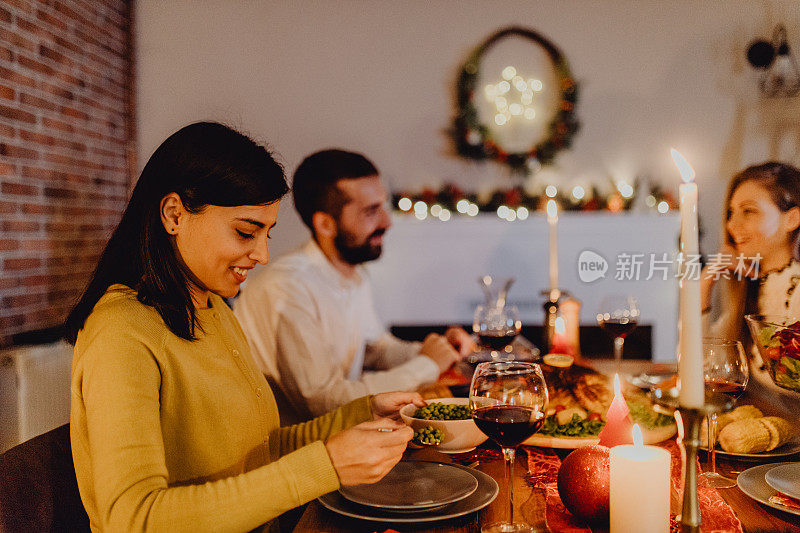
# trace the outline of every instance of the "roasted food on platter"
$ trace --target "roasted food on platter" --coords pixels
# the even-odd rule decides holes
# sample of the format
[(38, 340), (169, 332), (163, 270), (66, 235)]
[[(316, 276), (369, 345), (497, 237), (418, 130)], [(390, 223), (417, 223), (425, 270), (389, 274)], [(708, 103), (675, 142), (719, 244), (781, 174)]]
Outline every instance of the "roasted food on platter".
[[(567, 369), (554, 369), (543, 366), (550, 396), (545, 422), (538, 434), (556, 437), (576, 438), (597, 437), (605, 424), (604, 417), (614, 397), (613, 379), (585, 366), (574, 365)], [(654, 412), (649, 396), (634, 387), (623, 387), (623, 395), (629, 408), (633, 422), (641, 425), (643, 431), (673, 425), (674, 418)]]

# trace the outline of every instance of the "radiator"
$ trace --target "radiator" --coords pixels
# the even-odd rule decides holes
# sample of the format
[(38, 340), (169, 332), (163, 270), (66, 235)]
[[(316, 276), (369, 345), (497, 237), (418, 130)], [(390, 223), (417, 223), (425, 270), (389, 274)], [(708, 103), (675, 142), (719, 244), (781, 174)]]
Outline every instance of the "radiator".
[(69, 418), (71, 361), (72, 357), (72, 346), (63, 341), (44, 345), (16, 347), (0, 351), (0, 453), (17, 444), (68, 422)]

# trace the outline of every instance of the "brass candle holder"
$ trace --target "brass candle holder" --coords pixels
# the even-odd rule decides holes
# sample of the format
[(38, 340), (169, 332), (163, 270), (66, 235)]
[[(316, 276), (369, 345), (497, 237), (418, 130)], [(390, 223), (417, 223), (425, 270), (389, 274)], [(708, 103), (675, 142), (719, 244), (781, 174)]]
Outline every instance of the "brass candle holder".
[(733, 408), (734, 400), (724, 394), (706, 391), (703, 408), (688, 408), (680, 405), (678, 388), (673, 387), (669, 389), (654, 389), (651, 393), (652, 399), (660, 411), (670, 414), (677, 412), (676, 419), (683, 429), (680, 444), (684, 451), (683, 471), (684, 477), (681, 516), (681, 533), (700, 533), (701, 517), (698, 489), (698, 450), (701, 446), (700, 430), (703, 419), (709, 415), (715, 413), (726, 412)]

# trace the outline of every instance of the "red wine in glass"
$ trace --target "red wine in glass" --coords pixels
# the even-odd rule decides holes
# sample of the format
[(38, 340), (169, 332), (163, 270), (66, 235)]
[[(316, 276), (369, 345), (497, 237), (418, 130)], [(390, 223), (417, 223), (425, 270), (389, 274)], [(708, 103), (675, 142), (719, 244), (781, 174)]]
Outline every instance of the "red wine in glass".
[(487, 331), (482, 331), (478, 336), (480, 344), (493, 351), (499, 351), (503, 349), (511, 343), (518, 334), (515, 332), (501, 331), (497, 332)]
[(614, 338), (618, 338), (619, 337), (624, 338), (634, 330), (637, 325), (637, 321), (626, 318), (620, 319), (599, 320), (600, 327)]
[(640, 314), (636, 299), (631, 296), (614, 295), (605, 297), (601, 300), (597, 316), (597, 322), (599, 326), (613, 337), (614, 355), (615, 362), (618, 370), (622, 360), (625, 337), (633, 331), (637, 325)]
[(469, 395), (474, 422), (479, 429), (502, 448), (508, 485), (508, 520), (482, 526), (481, 533), (529, 533), (533, 529), (528, 525), (514, 521), (513, 496), (513, 467), (515, 459), (515, 448), (540, 429), (543, 423), (548, 401), (547, 385), (540, 367), (536, 364), (525, 362), (497, 360), (478, 364), (472, 379)]
[(744, 394), (746, 388), (745, 384), (728, 381), (722, 378), (705, 379), (705, 386), (711, 391), (725, 394), (735, 400), (736, 400)]
[(536, 411), (529, 407), (502, 405), (496, 406), (479, 408), (473, 414), (473, 419), (480, 430), (498, 444), (503, 447), (516, 447), (540, 429), (544, 421), (544, 414)]

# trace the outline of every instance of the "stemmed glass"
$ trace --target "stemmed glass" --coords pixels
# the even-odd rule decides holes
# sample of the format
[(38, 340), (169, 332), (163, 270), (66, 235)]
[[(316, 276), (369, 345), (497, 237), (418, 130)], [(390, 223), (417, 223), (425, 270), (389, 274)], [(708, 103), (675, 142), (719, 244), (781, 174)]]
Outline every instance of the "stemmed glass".
[(480, 344), (491, 351), (492, 359), (498, 359), (498, 352), (508, 346), (521, 331), (521, 323), (516, 305), (478, 305), (475, 310), (473, 322), (473, 331), (478, 337)]
[(614, 339), (614, 358), (618, 370), (623, 356), (623, 348), (625, 337), (634, 330), (638, 323), (640, 313), (636, 299), (632, 296), (606, 296), (601, 300), (596, 318), (599, 326)]
[[(749, 376), (747, 358), (741, 342), (729, 340), (710, 338), (704, 338), (702, 347), (703, 351), (703, 365), (705, 388), (713, 392), (723, 393), (735, 401), (745, 392)], [(728, 488), (736, 486), (736, 481), (725, 477), (716, 472), (715, 451), (717, 432), (717, 412), (708, 415), (708, 446), (710, 471), (700, 474), (708, 480), (710, 485), (716, 488)]]
[(509, 361), (482, 362), (477, 366), (471, 383), (469, 398), (474, 420), (478, 428), (501, 447), (505, 461), (505, 475), (508, 488), (508, 500), (509, 504), (508, 521), (495, 523), (482, 528), (482, 533), (518, 533), (535, 531), (532, 527), (526, 524), (514, 522), (513, 501), (513, 469), (516, 447), (540, 429), (544, 421), (548, 398), (547, 388), (540, 366), (533, 363)]

